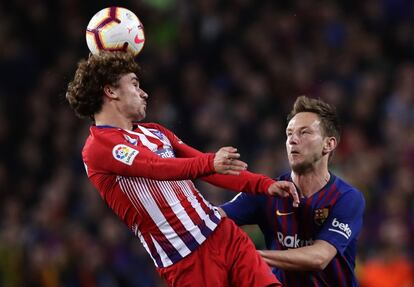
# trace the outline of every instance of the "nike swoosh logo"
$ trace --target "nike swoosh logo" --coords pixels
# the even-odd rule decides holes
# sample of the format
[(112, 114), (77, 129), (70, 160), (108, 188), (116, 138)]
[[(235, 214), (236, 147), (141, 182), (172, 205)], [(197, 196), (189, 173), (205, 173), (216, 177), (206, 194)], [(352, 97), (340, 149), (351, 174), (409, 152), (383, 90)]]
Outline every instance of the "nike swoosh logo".
[(134, 42), (137, 44), (139, 44), (145, 41), (145, 39), (140, 39), (137, 34), (134, 39)]
[(293, 214), (295, 212), (280, 212), (278, 209), (276, 212), (277, 217), (278, 216), (285, 216)]

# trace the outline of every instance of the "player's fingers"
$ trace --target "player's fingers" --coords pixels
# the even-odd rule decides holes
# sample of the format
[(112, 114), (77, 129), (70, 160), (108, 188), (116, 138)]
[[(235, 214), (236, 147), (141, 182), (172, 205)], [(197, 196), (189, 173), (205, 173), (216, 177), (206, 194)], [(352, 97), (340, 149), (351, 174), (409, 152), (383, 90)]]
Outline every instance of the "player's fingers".
[(293, 206), (296, 207), (299, 205), (299, 196), (297, 190), (295, 186), (292, 182), (284, 181), (285, 182), (280, 182), (281, 184), (281, 186), (286, 195), (284, 196), (291, 196), (293, 200)]
[(237, 148), (230, 146), (225, 146), (227, 147), (222, 147), (221, 150), (231, 153), (233, 153), (237, 152)]
[(299, 195), (295, 186), (294, 187), (293, 183), (289, 190), (289, 192), (291, 195), (293, 199), (293, 205), (294, 207), (298, 207), (300, 202)]
[(228, 153), (227, 156), (228, 159), (236, 159), (240, 158), (240, 154), (238, 153)]
[(227, 166), (226, 170), (233, 171), (243, 171), (247, 169), (243, 166)]
[(227, 163), (231, 166), (232, 170), (234, 168), (238, 168), (247, 169), (248, 166), (247, 163), (244, 162), (240, 160), (234, 159), (233, 160), (229, 160), (229, 163)]
[(237, 151), (237, 149), (233, 147), (227, 146), (229, 147), (223, 147), (218, 150), (218, 153), (225, 158), (229, 158), (230, 154), (232, 153), (236, 153)]

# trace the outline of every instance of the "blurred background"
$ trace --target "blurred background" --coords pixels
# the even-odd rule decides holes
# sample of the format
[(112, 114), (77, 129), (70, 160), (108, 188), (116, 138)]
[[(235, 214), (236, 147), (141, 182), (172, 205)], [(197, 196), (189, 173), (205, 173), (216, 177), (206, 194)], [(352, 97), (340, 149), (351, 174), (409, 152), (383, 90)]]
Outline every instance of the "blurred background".
[[(332, 171), (363, 191), (367, 203), (363, 230), (359, 240), (357, 272), (362, 286), (413, 286), (414, 231), (414, 2), (409, 0), (324, 1), (182, 0), (112, 1), (82, 1), (78, 0), (34, 1), (0, 1), (0, 286), (90, 287), (135, 286), (144, 287), (163, 286), (150, 259), (139, 242), (103, 202), (87, 180), (80, 153), (91, 122), (75, 118), (64, 98), (66, 86), (73, 76), (78, 60), (88, 55), (84, 31), (90, 18), (99, 10), (108, 6), (122, 6), (134, 11), (144, 24), (147, 41), (138, 59), (142, 67), (141, 86), (150, 95), (147, 121), (156, 121), (171, 129), (187, 143), (204, 151), (213, 151), (223, 145), (237, 146), (250, 170), (274, 177), (288, 170), (285, 147), (286, 116), (297, 96), (303, 94), (324, 99), (337, 107), (343, 122), (343, 137), (332, 163)], [(197, 182), (200, 191), (214, 204), (221, 204), (236, 194)], [(263, 243), (257, 230), (247, 228), (259, 249)]]

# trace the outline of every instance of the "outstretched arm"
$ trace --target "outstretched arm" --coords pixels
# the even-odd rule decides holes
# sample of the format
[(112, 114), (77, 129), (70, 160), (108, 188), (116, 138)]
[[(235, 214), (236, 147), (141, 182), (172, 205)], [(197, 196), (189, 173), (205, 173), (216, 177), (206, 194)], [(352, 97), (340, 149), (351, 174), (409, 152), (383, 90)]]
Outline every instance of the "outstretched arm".
[(114, 132), (111, 137), (102, 138), (97, 140), (93, 147), (89, 146), (84, 149), (84, 160), (88, 171), (88, 175), (92, 176), (96, 173), (106, 173), (117, 174), (123, 176), (128, 176), (141, 177), (158, 180), (182, 180), (193, 179), (215, 173), (235, 175), (247, 168), (246, 164), (238, 159), (240, 156), (237, 152), (233, 152), (233, 148), (229, 147), (221, 148), (215, 153), (200, 153), (197, 157), (187, 158), (164, 158), (160, 157), (146, 148), (133, 145), (125, 141), (120, 132)]
[[(215, 174), (200, 178), (204, 181), (222, 188), (242, 192), (247, 192), (255, 194), (276, 195), (283, 197), (291, 196), (293, 199), (293, 206), (297, 207), (299, 203), (299, 197), (296, 188), (293, 183), (285, 181), (277, 181), (277, 182), (266, 176), (245, 171), (237, 170), (241, 172), (233, 173), (227, 173), (227, 175)], [(170, 141), (177, 156), (184, 158), (190, 158), (197, 157), (203, 154), (203, 153), (192, 147), (187, 145), (177, 138), (174, 133), (159, 125), (153, 125), (158, 129), (159, 129), (167, 136)], [(240, 156), (237, 152), (237, 149), (233, 148), (232, 152), (238, 155), (236, 159)], [(235, 161), (234, 161), (234, 164), (241, 165)]]
[(259, 253), (269, 265), (278, 268), (288, 270), (295, 270), (320, 271), (324, 270), (329, 263), (335, 256), (337, 252), (336, 248), (329, 243), (323, 240), (316, 240), (313, 245), (294, 249), (282, 250), (264, 250), (258, 251)]

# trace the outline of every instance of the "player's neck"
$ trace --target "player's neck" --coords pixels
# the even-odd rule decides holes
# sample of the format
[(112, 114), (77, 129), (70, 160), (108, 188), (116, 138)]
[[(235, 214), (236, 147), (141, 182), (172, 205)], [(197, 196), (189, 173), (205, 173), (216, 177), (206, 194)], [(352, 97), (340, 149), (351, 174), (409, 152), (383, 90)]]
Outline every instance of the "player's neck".
[(95, 124), (98, 126), (103, 125), (107, 125), (127, 130), (132, 130), (133, 126), (132, 122), (128, 119), (122, 116), (121, 114), (117, 113), (100, 112), (100, 113), (95, 114), (94, 118), (95, 120)]
[(292, 179), (295, 184), (299, 189), (303, 196), (307, 197), (311, 196), (320, 190), (328, 183), (330, 178), (330, 174), (327, 168), (320, 170), (313, 170), (308, 172), (304, 174), (298, 174), (292, 171), (291, 175)]

